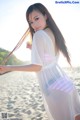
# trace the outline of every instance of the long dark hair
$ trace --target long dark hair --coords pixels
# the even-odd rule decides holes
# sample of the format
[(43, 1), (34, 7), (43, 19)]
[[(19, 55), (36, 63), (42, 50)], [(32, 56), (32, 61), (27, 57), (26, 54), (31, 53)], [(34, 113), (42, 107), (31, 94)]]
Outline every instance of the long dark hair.
[[(16, 50), (19, 46), (20, 48), (20, 46), (24, 40), (25, 38), (26, 35), (27, 37), (27, 32), (30, 32), (30, 33), (33, 38), (34, 31), (32, 27), (30, 26), (29, 21), (29, 15), (33, 10), (37, 10), (43, 14), (43, 15), (47, 15), (47, 20), (46, 21), (48, 26), (52, 31), (55, 37), (55, 42), (59, 52), (60, 50), (66, 58), (69, 64), (71, 65), (71, 62), (68, 50), (66, 45), (65, 42), (64, 38), (62, 34), (56, 24), (52, 17), (48, 11), (45, 6), (40, 3), (36, 3), (30, 6), (29, 7), (26, 12), (26, 18), (28, 22), (29, 26), (29, 27), (28, 31), (27, 30), (23, 36), (25, 36), (21, 38), (21, 42), (22, 41), (20, 45), (19, 43), (16, 47)], [(8, 55), (8, 57), (13, 53), (15, 49), (14, 48), (10, 55)]]
[[(48, 26), (52, 31), (55, 37), (55, 39), (56, 45), (59, 51), (61, 51), (66, 58), (69, 64), (71, 65), (71, 62), (68, 50), (66, 45), (65, 42), (64, 38), (62, 34), (56, 24), (52, 17), (48, 11), (45, 6), (40, 3), (36, 3), (32, 5), (28, 8), (28, 9), (26, 13), (26, 18), (28, 22), (29, 20), (29, 15), (33, 10), (37, 10), (43, 14), (43, 15), (47, 15), (47, 21), (46, 21)], [(34, 32), (34, 31), (32, 27), (31, 28), (30, 23), (29, 25), (30, 30), (32, 37)]]

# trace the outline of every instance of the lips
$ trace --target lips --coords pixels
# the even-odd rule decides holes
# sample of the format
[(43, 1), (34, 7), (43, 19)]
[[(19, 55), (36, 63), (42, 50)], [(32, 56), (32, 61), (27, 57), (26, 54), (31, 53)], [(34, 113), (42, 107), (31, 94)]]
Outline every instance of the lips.
[(39, 27), (34, 30), (36, 31), (40, 29), (41, 28)]

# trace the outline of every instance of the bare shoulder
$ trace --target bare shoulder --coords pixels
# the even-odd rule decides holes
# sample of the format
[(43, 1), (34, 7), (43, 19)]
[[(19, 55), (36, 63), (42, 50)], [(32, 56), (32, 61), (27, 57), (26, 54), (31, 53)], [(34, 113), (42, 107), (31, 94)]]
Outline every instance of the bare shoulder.
[(44, 30), (47, 34), (52, 40), (55, 40), (55, 37), (52, 31), (48, 28)]
[(45, 39), (50, 38), (52, 41), (54, 45), (55, 43), (55, 38), (53, 32), (48, 28), (44, 30), (39, 30), (35, 32), (33, 38), (36, 38), (42, 40), (40, 39)]
[(55, 50), (56, 54), (59, 52), (57, 46), (56, 47), (56, 42), (55, 37), (52, 31), (48, 28), (46, 29), (45, 30), (45, 31), (52, 41), (53, 45), (54, 47), (55, 45)]

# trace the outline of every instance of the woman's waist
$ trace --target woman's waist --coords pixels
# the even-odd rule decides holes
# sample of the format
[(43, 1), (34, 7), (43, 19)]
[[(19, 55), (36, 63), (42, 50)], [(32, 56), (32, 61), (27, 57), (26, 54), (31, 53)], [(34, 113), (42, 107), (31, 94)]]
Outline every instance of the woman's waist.
[(40, 80), (41, 81), (48, 82), (48, 81), (53, 79), (54, 81), (61, 77), (63, 77), (64, 74), (63, 73), (58, 67), (57, 63), (56, 65), (51, 65), (50, 67), (46, 67), (46, 68), (37, 73), (38, 77)]
[(42, 68), (42, 70), (49, 68), (55, 67), (57, 65), (57, 61), (52, 62), (54, 61), (49, 62), (51, 63), (45, 63)]
[(72, 82), (72, 80), (70, 80), (70, 79), (62, 69), (56, 64), (55, 66), (51, 66), (51, 68), (47, 68), (38, 74), (39, 79), (41, 83), (49, 85), (53, 84), (53, 83), (62, 79), (62, 80), (64, 83), (67, 79), (67, 82)]

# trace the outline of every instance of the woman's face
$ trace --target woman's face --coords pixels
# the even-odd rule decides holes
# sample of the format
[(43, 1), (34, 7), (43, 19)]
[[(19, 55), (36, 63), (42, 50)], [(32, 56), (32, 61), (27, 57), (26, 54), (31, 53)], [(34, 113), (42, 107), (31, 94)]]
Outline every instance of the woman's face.
[(44, 15), (37, 10), (32, 11), (29, 15), (29, 22), (30, 26), (34, 29), (35, 33), (36, 31), (44, 29), (47, 25), (46, 22), (47, 17), (48, 16)]

